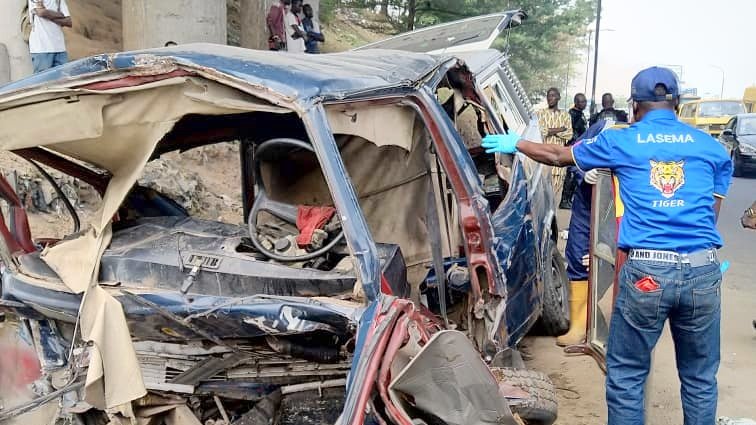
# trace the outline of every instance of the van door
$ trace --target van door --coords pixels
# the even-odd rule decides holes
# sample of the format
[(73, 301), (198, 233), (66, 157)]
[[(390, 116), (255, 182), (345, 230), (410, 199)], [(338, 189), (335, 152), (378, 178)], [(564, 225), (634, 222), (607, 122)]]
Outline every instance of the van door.
[(405, 33), (383, 40), (359, 47), (353, 50), (378, 49), (385, 49), (434, 54), (480, 50), (489, 48), (500, 33), (507, 29), (520, 25), (527, 17), (524, 11), (518, 10), (485, 15), (431, 26)]
[(617, 251), (617, 232), (623, 209), (622, 205), (615, 195), (614, 176), (606, 170), (600, 170), (598, 181), (593, 187), (591, 210), (589, 289), (588, 322), (587, 338), (584, 344), (567, 347), (564, 351), (571, 354), (588, 354), (595, 358), (602, 370), (606, 373), (606, 353), (610, 322), (615, 300), (618, 293), (617, 276), (626, 256), (622, 251)]

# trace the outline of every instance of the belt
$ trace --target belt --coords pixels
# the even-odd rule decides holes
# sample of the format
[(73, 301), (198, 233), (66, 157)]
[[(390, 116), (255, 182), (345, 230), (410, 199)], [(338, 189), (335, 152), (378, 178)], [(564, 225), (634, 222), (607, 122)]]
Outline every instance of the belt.
[(636, 260), (655, 261), (660, 262), (690, 264), (691, 267), (698, 267), (707, 265), (718, 262), (717, 253), (715, 249), (711, 248), (690, 253), (681, 254), (673, 251), (642, 249), (630, 249), (628, 255), (628, 259)]

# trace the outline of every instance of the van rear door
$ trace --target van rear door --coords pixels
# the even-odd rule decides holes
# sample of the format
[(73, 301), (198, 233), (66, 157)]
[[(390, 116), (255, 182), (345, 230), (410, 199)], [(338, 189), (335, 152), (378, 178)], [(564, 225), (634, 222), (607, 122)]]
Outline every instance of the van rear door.
[(475, 51), (489, 48), (497, 37), (505, 30), (519, 25), (527, 16), (522, 10), (516, 10), (485, 15), (451, 22), (423, 28), (356, 48), (355, 50), (374, 49), (389, 49), (431, 54)]

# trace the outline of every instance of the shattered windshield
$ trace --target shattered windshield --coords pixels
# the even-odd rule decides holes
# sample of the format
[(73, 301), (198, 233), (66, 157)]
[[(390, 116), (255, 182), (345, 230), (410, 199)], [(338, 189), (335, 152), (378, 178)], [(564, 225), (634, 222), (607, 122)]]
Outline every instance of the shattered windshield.
[(756, 135), (756, 116), (752, 117), (747, 117), (739, 118), (738, 129), (738, 135)]

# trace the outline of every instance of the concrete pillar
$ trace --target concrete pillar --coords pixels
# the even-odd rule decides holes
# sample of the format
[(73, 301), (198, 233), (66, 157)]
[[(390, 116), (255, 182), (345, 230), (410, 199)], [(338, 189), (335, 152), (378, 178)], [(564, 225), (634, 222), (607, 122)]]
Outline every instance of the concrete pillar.
[[(31, 61), (28, 46), (22, 39), (20, 18), (22, 9), (27, 0), (0, 0), (0, 44), (4, 44), (7, 51), (7, 60), (11, 80), (16, 80), (29, 75), (32, 73)], [(0, 62), (6, 61), (6, 58), (0, 57)], [(4, 82), (0, 80), (0, 85)], [(0, 79), (4, 78), (0, 75)]]
[(148, 48), (161, 47), (168, 41), (173, 41), (179, 44), (198, 42), (206, 42), (226, 44), (227, 30), (227, 11), (226, 0), (122, 0), (123, 42), (124, 50), (135, 50)]
[[(271, 6), (279, 2), (279, 0), (240, 0), (240, 18), (241, 28), (240, 45), (247, 48), (268, 50), (268, 45), (267, 41), (269, 36), (267, 28), (266, 19), (267, 14)], [(317, 18), (319, 11), (319, 4), (320, 0), (303, 0), (305, 4), (309, 4), (313, 7), (314, 14)]]
[(240, 26), (241, 30), (240, 39), (240, 46), (245, 48), (267, 50), (268, 46), (267, 41), (269, 36), (266, 23), (266, 17), (271, 5), (278, 3), (279, 0), (240, 0)]

